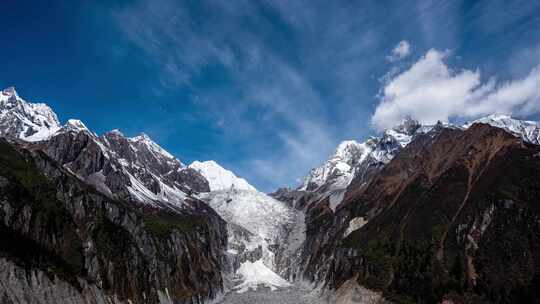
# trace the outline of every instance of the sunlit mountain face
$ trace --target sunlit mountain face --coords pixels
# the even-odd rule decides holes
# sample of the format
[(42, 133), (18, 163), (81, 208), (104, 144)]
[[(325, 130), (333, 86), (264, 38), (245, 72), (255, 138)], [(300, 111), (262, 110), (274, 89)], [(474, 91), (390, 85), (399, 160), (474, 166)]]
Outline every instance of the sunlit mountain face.
[(31, 2), (10, 0), (0, 3), (2, 29), (0, 95), (0, 303), (142, 304), (203, 303), (359, 303), (537, 303), (540, 287), (540, 93), (540, 5), (535, 3), (415, 1), (409, 3), (242, 1), (202, 1), (142, 0), (101, 3)]

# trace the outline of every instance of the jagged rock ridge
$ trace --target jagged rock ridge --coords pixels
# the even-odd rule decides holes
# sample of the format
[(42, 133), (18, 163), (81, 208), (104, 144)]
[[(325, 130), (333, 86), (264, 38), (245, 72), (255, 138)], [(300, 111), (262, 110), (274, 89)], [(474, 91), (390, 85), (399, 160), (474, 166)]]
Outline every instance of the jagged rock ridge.
[(86, 181), (91, 183), (104, 193), (116, 198), (135, 201), (145, 205), (173, 208), (181, 208), (184, 200), (195, 192), (209, 191), (208, 181), (195, 170), (187, 167), (144, 134), (130, 138), (126, 137), (118, 130), (109, 131), (100, 137), (88, 129), (83, 122), (73, 119), (68, 120), (62, 127), (54, 113), (46, 104), (33, 104), (22, 99), (12, 87), (2, 92), (0, 127), (0, 135), (29, 142), (32, 147), (41, 150)]

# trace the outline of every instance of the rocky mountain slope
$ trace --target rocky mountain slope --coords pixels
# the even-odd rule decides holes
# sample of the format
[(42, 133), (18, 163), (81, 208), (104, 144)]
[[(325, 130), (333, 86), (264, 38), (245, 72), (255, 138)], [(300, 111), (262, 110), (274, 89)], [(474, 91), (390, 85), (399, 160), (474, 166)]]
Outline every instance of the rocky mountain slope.
[(328, 197), (330, 201), (330, 209), (335, 210), (342, 200), (347, 187), (354, 181), (357, 187), (366, 186), (368, 181), (402, 149), (418, 136), (429, 132), (434, 128), (466, 129), (476, 123), (484, 123), (504, 130), (533, 144), (540, 144), (540, 124), (536, 122), (514, 119), (506, 115), (493, 114), (461, 125), (444, 124), (440, 122), (436, 125), (422, 125), (410, 117), (404, 119), (401, 124), (386, 130), (379, 136), (372, 136), (362, 143), (352, 140), (344, 141), (338, 145), (334, 154), (320, 166), (311, 170), (300, 187), (294, 190), (301, 193), (312, 193), (310, 200), (318, 200)]
[[(536, 205), (539, 195), (539, 146), (533, 145), (538, 124), (514, 120), (504, 116), (491, 116), (462, 127), (436, 125), (414, 134), (408, 144), (396, 150), (385, 165), (380, 166), (366, 179), (363, 171), (356, 171), (344, 194), (341, 204), (332, 207), (331, 196), (326, 193), (325, 186), (334, 182), (331, 178), (314, 190), (279, 191), (273, 195), (288, 202), (306, 212), (307, 237), (300, 254), (302, 260), (298, 275), (334, 291), (349, 285), (352, 290), (361, 286), (380, 291), (385, 298), (395, 302), (438, 303), (444, 300), (448, 303), (504, 303), (531, 302), (537, 296), (540, 252), (538, 248), (540, 212)], [(513, 270), (511, 275), (507, 275), (507, 269)]]
[[(1, 92), (0, 107), (0, 134), (9, 141), (2, 141), (2, 185), (3, 234), (7, 239), (24, 240), (20, 247), (12, 242), (4, 242), (0, 252), (5, 270), (0, 292), (3, 303), (42, 303), (61, 302), (65, 296), (73, 303), (197, 303), (215, 298), (225, 291), (221, 272), (229, 272), (226, 254), (227, 246), (227, 231), (225, 223), (217, 213), (196, 197), (197, 192), (210, 191), (208, 181), (197, 171), (187, 167), (144, 134), (130, 138), (115, 130), (99, 136), (88, 129), (81, 121), (71, 119), (61, 126), (53, 111), (47, 105), (25, 102), (12, 87)], [(23, 253), (34, 247), (40, 250), (36, 256)]]
[(0, 144), (0, 236), (0, 297), (3, 303), (170, 303), (195, 303), (217, 297), (222, 291), (223, 252), (227, 245), (225, 222), (207, 205), (195, 199), (186, 199), (181, 213), (163, 209), (144, 212), (133, 207), (134, 202), (111, 199), (83, 181), (39, 150), (29, 150), (1, 139)]

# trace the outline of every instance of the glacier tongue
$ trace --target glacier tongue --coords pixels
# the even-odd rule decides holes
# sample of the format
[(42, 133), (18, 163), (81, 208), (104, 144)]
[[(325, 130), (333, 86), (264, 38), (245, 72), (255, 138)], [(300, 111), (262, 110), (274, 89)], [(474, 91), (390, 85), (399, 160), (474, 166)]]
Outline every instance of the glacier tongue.
[(232, 261), (234, 272), (240, 283), (232, 288), (238, 292), (244, 292), (250, 289), (255, 289), (260, 285), (266, 286), (272, 289), (291, 286), (288, 282), (277, 274), (278, 270), (276, 266), (276, 255), (280, 247), (288, 237), (290, 227), (296, 224), (297, 217), (303, 218), (298, 214), (299, 212), (282, 202), (276, 200), (261, 192), (250, 190), (241, 190), (233, 188), (227, 190), (222, 190), (199, 194), (199, 198), (206, 202), (228, 223), (229, 243), (229, 255)]

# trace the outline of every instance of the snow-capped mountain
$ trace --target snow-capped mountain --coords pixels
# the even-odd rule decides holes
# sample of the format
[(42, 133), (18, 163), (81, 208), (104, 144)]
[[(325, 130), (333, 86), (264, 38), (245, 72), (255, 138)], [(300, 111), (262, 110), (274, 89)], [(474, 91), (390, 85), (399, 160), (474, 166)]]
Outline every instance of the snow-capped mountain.
[(44, 151), (80, 177), (90, 182), (103, 192), (111, 196), (123, 199), (136, 201), (147, 205), (158, 206), (180, 207), (192, 192), (209, 191), (206, 180), (196, 172), (188, 168), (145, 135), (130, 138), (115, 130), (99, 136), (87, 129), (81, 122), (70, 120), (48, 140), (41, 143)]
[(0, 92), (0, 136), (19, 138), (23, 140), (33, 142), (48, 139), (53, 134), (60, 129), (60, 124), (56, 115), (46, 104), (40, 103), (29, 103), (19, 97), (14, 87), (10, 87)]
[(0, 136), (22, 140), (44, 151), (51, 157), (82, 179), (94, 185), (98, 189), (109, 196), (121, 199), (134, 201), (147, 205), (174, 208), (185, 207), (184, 202), (194, 193), (210, 190), (206, 179), (195, 170), (187, 167), (144, 134), (132, 138), (126, 137), (117, 129), (99, 136), (93, 132), (80, 120), (70, 119), (64, 125), (60, 125), (58, 118), (51, 108), (44, 104), (28, 102), (21, 98), (13, 88), (7, 88), (0, 93)]
[(201, 174), (208, 180), (211, 191), (224, 190), (232, 188), (242, 190), (249, 190), (256, 191), (256, 188), (249, 184), (245, 179), (238, 177), (232, 172), (224, 168), (214, 161), (213, 160), (205, 161), (203, 162), (195, 161), (188, 167), (197, 171)]
[(222, 167), (214, 161), (207, 161), (203, 162), (195, 161), (188, 167), (197, 171), (208, 180), (211, 191), (199, 193), (197, 197), (204, 201), (213, 209), (227, 222), (228, 238), (228, 255), (232, 263), (232, 279), (233, 285), (229, 287), (236, 292), (241, 293), (251, 289), (255, 290), (260, 284), (273, 290), (292, 285), (279, 275), (281, 265), (277, 265), (283, 258), (283, 250), (297, 250), (305, 238), (305, 231), (303, 217), (300, 212), (283, 202), (277, 200), (257, 190), (244, 179), (238, 177), (232, 172)]
[(298, 190), (303, 191), (318, 192), (318, 200), (322, 197), (329, 197), (331, 210), (335, 210), (342, 200), (348, 186), (354, 178), (365, 180), (372, 170), (388, 163), (399, 151), (410, 143), (416, 135), (427, 133), (435, 127), (457, 128), (466, 129), (476, 123), (483, 123), (503, 129), (516, 136), (520, 137), (524, 140), (536, 144), (540, 144), (540, 124), (537, 122), (514, 119), (509, 116), (493, 114), (473, 121), (460, 126), (449, 124), (438, 123), (438, 125), (421, 125), (415, 120), (408, 117), (403, 120), (401, 124), (393, 128), (385, 130), (380, 137), (372, 137), (361, 143), (351, 140), (341, 142), (332, 156), (319, 167), (312, 169)]
[(332, 184), (334, 188), (344, 189), (348, 186), (358, 169), (368, 163), (387, 163), (398, 150), (405, 146), (411, 141), (413, 136), (417, 131), (424, 132), (417, 121), (407, 118), (399, 125), (394, 128), (386, 130), (381, 137), (370, 137), (367, 141), (360, 143), (350, 139), (339, 144), (334, 154), (318, 168), (313, 168), (298, 190), (313, 191), (324, 185)]

